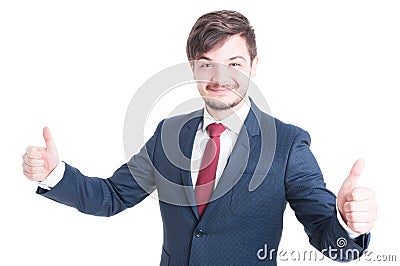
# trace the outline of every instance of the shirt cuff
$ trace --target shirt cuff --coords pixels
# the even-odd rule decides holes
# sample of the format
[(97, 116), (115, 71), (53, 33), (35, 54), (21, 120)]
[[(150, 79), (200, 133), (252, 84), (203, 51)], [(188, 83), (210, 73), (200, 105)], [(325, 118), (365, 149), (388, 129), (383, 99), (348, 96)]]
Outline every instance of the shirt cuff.
[(60, 161), (56, 167), (47, 177), (45, 180), (38, 182), (38, 186), (44, 189), (49, 190), (50, 190), (60, 182), (63, 177), (65, 170), (65, 163), (61, 161)]
[(357, 233), (350, 229), (344, 221), (342, 217), (338, 208), (336, 206), (337, 212), (337, 218), (340, 224), (343, 228), (348, 234), (350, 238), (354, 239), (360, 236), (362, 234)]

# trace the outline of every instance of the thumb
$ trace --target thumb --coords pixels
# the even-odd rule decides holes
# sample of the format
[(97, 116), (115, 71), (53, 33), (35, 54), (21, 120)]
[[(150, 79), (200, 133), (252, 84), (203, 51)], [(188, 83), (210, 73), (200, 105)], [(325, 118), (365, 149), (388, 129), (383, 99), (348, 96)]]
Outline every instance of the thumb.
[(365, 161), (361, 159), (358, 159), (354, 164), (349, 174), (349, 175), (344, 182), (344, 184), (343, 184), (346, 188), (351, 189), (357, 187), (357, 181), (359, 177), (360, 177), (365, 166)]
[(50, 152), (52, 151), (56, 151), (56, 147), (53, 141), (50, 131), (48, 127), (44, 127), (43, 130), (43, 137), (45, 141), (47, 150)]

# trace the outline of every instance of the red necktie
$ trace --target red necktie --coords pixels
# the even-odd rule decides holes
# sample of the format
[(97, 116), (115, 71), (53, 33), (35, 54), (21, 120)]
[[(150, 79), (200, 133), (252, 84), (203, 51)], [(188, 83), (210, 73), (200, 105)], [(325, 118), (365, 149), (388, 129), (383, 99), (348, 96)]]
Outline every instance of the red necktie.
[(207, 128), (210, 138), (207, 143), (202, 159), (200, 169), (197, 180), (194, 193), (198, 206), (198, 210), (200, 218), (201, 217), (205, 209), (213, 191), (214, 187), (216, 172), (220, 151), (220, 136), (226, 128), (221, 124), (211, 123)]

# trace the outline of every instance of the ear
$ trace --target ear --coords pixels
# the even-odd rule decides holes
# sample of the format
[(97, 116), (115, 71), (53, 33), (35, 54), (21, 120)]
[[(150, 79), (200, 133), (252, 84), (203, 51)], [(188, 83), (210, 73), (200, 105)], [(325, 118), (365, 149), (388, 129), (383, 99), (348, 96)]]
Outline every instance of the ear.
[(253, 78), (256, 76), (256, 72), (258, 63), (258, 56), (257, 56), (253, 59), (252, 63), (250, 77)]

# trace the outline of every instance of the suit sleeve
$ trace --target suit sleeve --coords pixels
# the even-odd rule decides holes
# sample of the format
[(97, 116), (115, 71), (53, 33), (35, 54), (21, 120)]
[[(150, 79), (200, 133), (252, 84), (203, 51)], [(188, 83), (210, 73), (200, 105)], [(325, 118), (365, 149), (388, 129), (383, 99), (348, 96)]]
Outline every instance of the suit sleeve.
[(37, 193), (58, 202), (75, 208), (81, 212), (97, 216), (112, 216), (140, 202), (155, 190), (153, 159), (156, 138), (159, 126), (153, 136), (142, 148), (139, 153), (135, 155), (125, 164), (115, 171), (111, 177), (106, 179), (94, 177), (89, 177), (82, 174), (78, 169), (66, 164), (64, 175), (61, 181), (49, 191), (39, 187)]
[(286, 197), (298, 220), (302, 223), (312, 245), (317, 249), (321, 251), (327, 256), (334, 260), (341, 261), (347, 261), (358, 258), (368, 246), (370, 234), (363, 235), (356, 239), (351, 239), (348, 234), (338, 221), (336, 213), (336, 197), (332, 192), (327, 189), (319, 166), (309, 147), (311, 141), (308, 132), (301, 130), (294, 140), (289, 154), (285, 177)]

